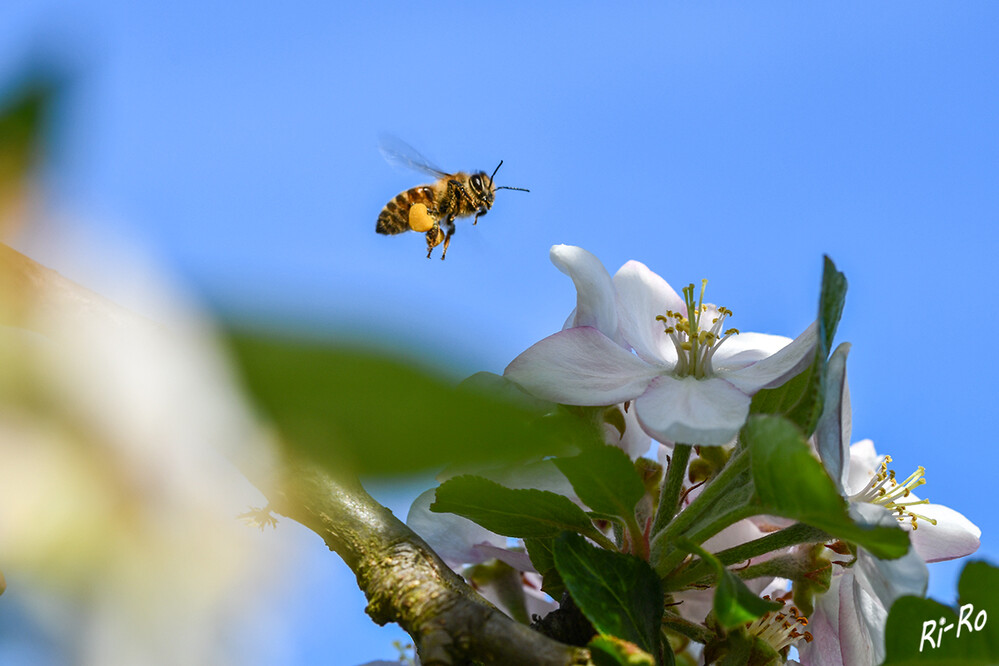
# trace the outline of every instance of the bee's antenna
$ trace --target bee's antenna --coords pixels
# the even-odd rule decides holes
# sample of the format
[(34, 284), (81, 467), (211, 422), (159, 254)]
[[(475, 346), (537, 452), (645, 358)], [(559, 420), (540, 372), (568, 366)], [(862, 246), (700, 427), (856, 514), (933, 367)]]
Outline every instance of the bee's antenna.
[(522, 191), (528, 192), (531, 191), (524, 188), (511, 187), (507, 186), (502, 186), (493, 188), (493, 179), (495, 175), (503, 163), (502, 159), (490, 177), (490, 188), (498, 190), (499, 189), (506, 189)]
[(493, 179), (495, 175), (503, 164), (503, 160), (502, 159), (490, 177), (490, 188), (492, 187), (493, 183)]

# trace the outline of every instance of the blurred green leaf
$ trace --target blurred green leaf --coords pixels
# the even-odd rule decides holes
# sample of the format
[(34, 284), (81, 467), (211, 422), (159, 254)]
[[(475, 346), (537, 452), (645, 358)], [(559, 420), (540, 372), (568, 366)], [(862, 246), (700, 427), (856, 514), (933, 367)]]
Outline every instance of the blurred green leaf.
[(740, 442), (750, 450), (753, 482), (757, 499), (768, 513), (795, 519), (823, 530), (832, 535), (863, 547), (878, 557), (889, 559), (900, 557), (907, 552), (909, 545), (908, 534), (896, 526), (862, 526), (855, 523), (847, 513), (847, 502), (840, 495), (835, 485), (795, 425), (782, 416), (751, 416), (740, 435)]
[(659, 579), (648, 563), (634, 556), (609, 551), (590, 545), (583, 537), (566, 531), (555, 539), (553, 552), (556, 565), (571, 596), (582, 612), (599, 632), (617, 637), (633, 643), (649, 654), (660, 655), (661, 633), (660, 629), (664, 606), (664, 598)]
[(380, 352), (353, 346), (234, 331), (228, 338), (235, 361), (251, 396), (261, 411), (275, 423), (286, 445), (296, 452), (308, 454), (334, 472), (345, 468), (353, 473), (380, 474), (406, 473), (440, 467), (448, 463), (473, 464), (507, 462), (563, 453), (573, 445), (595, 436), (590, 428), (563, 412), (546, 414), (539, 402), (515, 398), (515, 389), (500, 390), (505, 378), (457, 386), (443, 375)]
[(959, 602), (956, 610), (929, 599), (907, 596), (899, 598), (890, 609), (885, 628), (886, 666), (932, 665), (936, 666), (953, 665), (983, 666), (989, 664), (999, 664), (999, 590), (999, 569), (985, 562), (975, 560), (964, 567), (958, 584)]
[(554, 463), (569, 481), (579, 498), (595, 512), (624, 518), (628, 521), (634, 521), (634, 508), (645, 493), (645, 487), (638, 475), (634, 464), (625, 452), (616, 447), (605, 445), (588, 449), (573, 457), (555, 459)]
[(10, 179), (20, 179), (34, 163), (39, 155), (45, 129), (44, 124), (47, 113), (51, 108), (57, 90), (54, 82), (42, 77), (35, 77), (20, 86), (0, 103), (0, 183)]
[(827, 360), (831, 350), (831, 345), (844, 307), (847, 284), (844, 274), (838, 271), (830, 258), (825, 256), (817, 319), (818, 329), (818, 342), (812, 363), (802, 372), (781, 386), (760, 391), (753, 397), (750, 412), (754, 414), (775, 414), (784, 416), (800, 427), (806, 435), (810, 435), (814, 430), (822, 413), (824, 398), (823, 394)]
[(552, 492), (533, 489), (511, 489), (484, 478), (468, 475), (464, 475), (447, 480), (436, 490), (436, 500), (430, 507), (431, 511), (442, 513), (453, 513), (469, 519), (494, 533), (510, 537), (533, 538), (552, 537), (566, 530), (596, 536), (596, 530), (583, 510), (566, 497)]

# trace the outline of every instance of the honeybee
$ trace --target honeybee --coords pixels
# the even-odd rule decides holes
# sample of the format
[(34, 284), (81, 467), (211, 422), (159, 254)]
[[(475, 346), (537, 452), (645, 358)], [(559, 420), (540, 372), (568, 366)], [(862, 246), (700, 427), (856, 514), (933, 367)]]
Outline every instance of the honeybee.
[(502, 160), (490, 176), (485, 171), (448, 173), (434, 166), (414, 149), (397, 139), (383, 136), (380, 149), (387, 161), (414, 169), (436, 177), (436, 182), (414, 187), (398, 194), (384, 206), (377, 219), (376, 233), (392, 235), (411, 230), (425, 232), (429, 259), (435, 246), (443, 244), (441, 260), (445, 259), (447, 250), (455, 230), (454, 219), (474, 215), (473, 225), (491, 209), (496, 191), (502, 189), (529, 191), (523, 188), (496, 186), (492, 180), (502, 164)]

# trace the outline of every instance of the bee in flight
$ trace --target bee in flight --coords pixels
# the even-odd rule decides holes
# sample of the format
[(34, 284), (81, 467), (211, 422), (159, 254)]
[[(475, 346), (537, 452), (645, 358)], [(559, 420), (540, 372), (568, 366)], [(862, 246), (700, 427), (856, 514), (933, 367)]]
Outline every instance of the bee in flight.
[(382, 137), (380, 150), (387, 161), (423, 172), (436, 178), (436, 182), (411, 188), (397, 195), (384, 206), (377, 219), (376, 233), (392, 235), (411, 230), (425, 232), (429, 259), (434, 248), (443, 243), (442, 260), (446, 257), (446, 253), (455, 230), (454, 219), (474, 215), (473, 224), (492, 207), (496, 190), (504, 189), (530, 191), (523, 188), (496, 186), (492, 179), (503, 164), (502, 160), (490, 176), (485, 171), (448, 173), (434, 166), (414, 149), (396, 138)]

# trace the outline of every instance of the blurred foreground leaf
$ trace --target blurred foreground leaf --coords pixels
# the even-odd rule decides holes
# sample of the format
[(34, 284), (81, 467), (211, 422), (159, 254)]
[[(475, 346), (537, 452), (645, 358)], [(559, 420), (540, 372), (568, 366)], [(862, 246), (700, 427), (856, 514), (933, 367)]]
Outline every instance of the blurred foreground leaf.
[(594, 436), (581, 422), (563, 414), (551, 414), (527, 399), (519, 400), (510, 390), (499, 390), (489, 384), (502, 384), (502, 378), (460, 387), (445, 377), (398, 358), (368, 349), (335, 343), (237, 332), (229, 335), (233, 356), (250, 394), (261, 411), (274, 422), (287, 446), (296, 452), (307, 454), (334, 472), (345, 470), (359, 474), (385, 474), (408, 473), (455, 463), (476, 464), (514, 461), (566, 452), (572, 443)]
[(41, 161), (47, 130), (47, 118), (51, 111), (59, 85), (52, 76), (31, 75), (13, 89), (0, 92), (0, 235), (6, 235), (7, 227), (14, 227), (22, 222), (21, 218), (34, 171)]
[(887, 620), (885, 637), (886, 655), (885, 666), (922, 665), (976, 665), (999, 664), (999, 569), (981, 561), (967, 563), (963, 570), (958, 584), (959, 602), (957, 611), (932, 600), (909, 596), (899, 598), (892, 606)]

